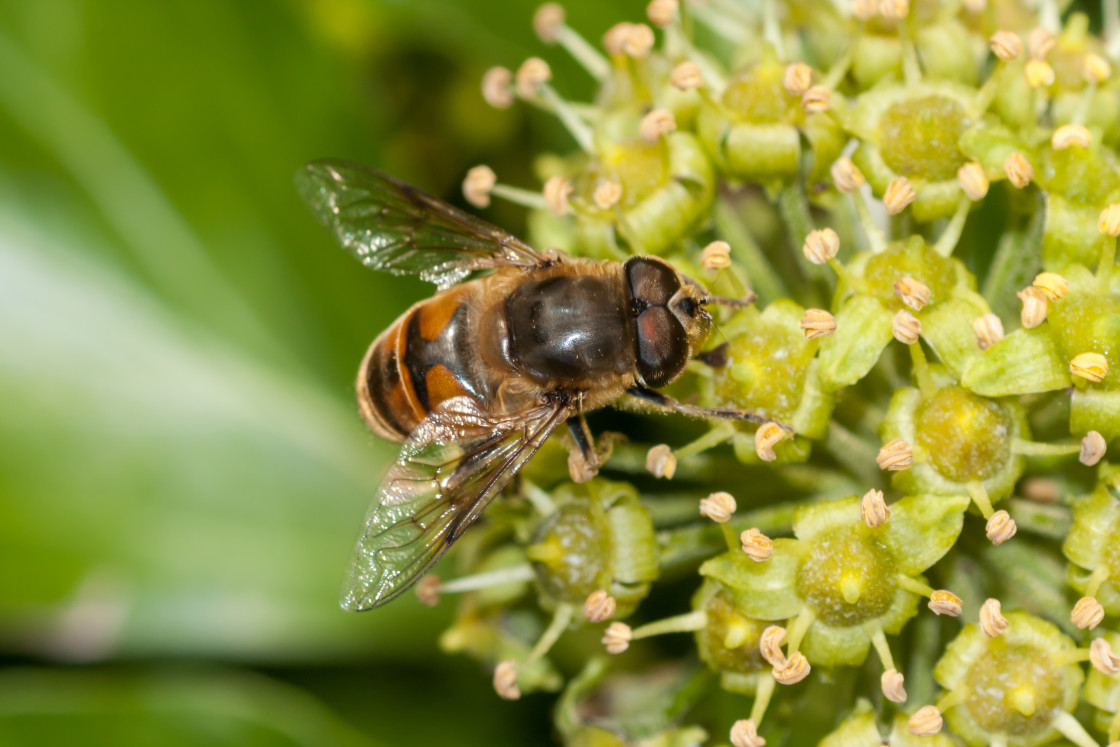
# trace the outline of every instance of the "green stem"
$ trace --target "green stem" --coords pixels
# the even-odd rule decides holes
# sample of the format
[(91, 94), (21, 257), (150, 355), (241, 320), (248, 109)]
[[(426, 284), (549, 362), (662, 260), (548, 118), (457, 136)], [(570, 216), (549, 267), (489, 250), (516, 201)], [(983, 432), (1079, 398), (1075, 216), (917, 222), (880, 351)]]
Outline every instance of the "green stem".
[(943, 257), (949, 257), (953, 252), (959, 240), (968, 216), (972, 206), (972, 202), (966, 195), (962, 194), (956, 211), (934, 247), (935, 251)]
[(750, 714), (750, 719), (755, 723), (756, 727), (760, 725), (776, 687), (776, 680), (770, 672), (766, 671), (760, 675), (755, 695), (755, 699)]
[(574, 606), (570, 604), (560, 604), (556, 609), (551, 622), (525, 660), (519, 665), (522, 669), (536, 661), (547, 653), (567, 628), (574, 614)]
[(924, 400), (933, 396), (937, 389), (932, 376), (920, 339), (912, 344), (908, 345), (912, 360), (912, 371)]
[(908, 17), (898, 21), (899, 38), (902, 50), (902, 57), (904, 77), (907, 86), (914, 86), (921, 83), (922, 75), (915, 47), (908, 30)]
[(900, 573), (896, 577), (896, 581), (899, 587), (924, 597), (929, 597), (935, 591), (931, 587), (909, 576)]
[(759, 245), (754, 239), (743, 220), (734, 207), (726, 198), (721, 197), (715, 204), (714, 219), (718, 232), (733, 247), (733, 251), (747, 272), (750, 285), (758, 295), (761, 302), (766, 303), (791, 294), (782, 279), (775, 271)]
[(542, 193), (508, 185), (496, 184), (491, 190), (491, 194), (528, 208), (542, 210), (547, 208), (547, 203)]
[(994, 511), (987, 491), (981, 483), (975, 479), (967, 483), (966, 487), (970, 497), (981, 513), (985, 520), (989, 519), (992, 515)]
[(1064, 456), (1079, 453), (1081, 446), (1080, 442), (1070, 442), (1040, 443), (1014, 438), (1011, 443), (1011, 450), (1013, 454), (1031, 457)]
[(894, 661), (883, 631), (877, 620), (871, 635), (871, 641), (883, 666), (884, 670), (895, 669)]
[(1052, 725), (1070, 741), (1079, 747), (1099, 747), (1098, 743), (1090, 736), (1078, 720), (1071, 713), (1059, 709), (1053, 717)]
[(824, 444), (825, 450), (842, 465), (865, 484), (877, 484), (880, 478), (876, 460), (879, 447), (864, 439), (833, 420), (830, 423)]
[(529, 563), (506, 568), (465, 576), (440, 584), (439, 589), (440, 593), (457, 593), (490, 588), (501, 585), (532, 580), (535, 575)]
[(875, 253), (880, 253), (885, 250), (887, 244), (885, 236), (879, 228), (871, 214), (862, 191), (857, 191), (851, 195), (859, 222), (864, 230), (869, 242), (871, 251)]
[(808, 630), (816, 619), (816, 614), (810, 607), (805, 606), (787, 629), (787, 634), (788, 652), (791, 655), (799, 649), (800, 644)]
[(695, 632), (704, 628), (707, 624), (707, 613), (702, 610), (695, 611), (649, 623), (634, 629), (631, 634), (633, 640), (669, 633)]
[(706, 433), (695, 440), (678, 449), (674, 450), (674, 454), (679, 461), (692, 456), (699, 454), (727, 441), (735, 435), (736, 429), (733, 423), (725, 421), (712, 428)]
[(609, 74), (610, 64), (606, 57), (602, 54), (579, 34), (565, 25), (561, 27), (557, 35), (557, 40), (571, 55), (578, 62), (598, 81), (604, 81)]

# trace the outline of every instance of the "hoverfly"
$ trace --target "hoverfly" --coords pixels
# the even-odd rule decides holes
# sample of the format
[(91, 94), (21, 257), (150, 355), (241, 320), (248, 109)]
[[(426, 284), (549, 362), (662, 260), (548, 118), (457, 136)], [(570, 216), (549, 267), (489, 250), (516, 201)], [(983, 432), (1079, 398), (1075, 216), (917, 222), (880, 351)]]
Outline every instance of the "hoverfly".
[[(337, 241), (366, 266), (396, 274), (414, 274), (439, 286), (437, 294), (412, 306), (372, 342), (360, 366), (356, 387), (361, 415), (375, 434), (404, 443), (398, 460), (389, 469), (368, 512), (339, 603), (354, 612), (375, 608), (397, 597), (425, 575), (555, 430), (566, 422), (573, 437), (572, 461), (588, 479), (600, 465), (583, 413), (628, 397), (652, 408), (701, 417), (769, 422), (768, 418), (741, 410), (705, 408), (681, 403), (654, 390), (675, 380), (705, 341), (713, 319), (704, 307), (710, 303), (745, 304), (712, 296), (660, 258), (635, 256), (623, 263), (576, 258), (556, 251), (540, 252), (501, 229), (377, 171), (341, 160), (312, 162), (297, 174), (298, 191), (317, 217), (332, 230)], [(492, 272), (467, 281), (468, 275), (481, 269)]]

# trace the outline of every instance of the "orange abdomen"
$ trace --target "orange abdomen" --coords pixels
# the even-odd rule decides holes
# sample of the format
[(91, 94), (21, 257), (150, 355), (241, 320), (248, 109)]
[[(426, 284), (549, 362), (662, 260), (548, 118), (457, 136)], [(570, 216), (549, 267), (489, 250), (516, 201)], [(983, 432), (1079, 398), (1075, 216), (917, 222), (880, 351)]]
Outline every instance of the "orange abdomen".
[(479, 289), (476, 281), (465, 283), (412, 306), (372, 343), (359, 369), (357, 391), (360, 410), (369, 427), (378, 435), (399, 441), (404, 439), (429, 412), (445, 399), (464, 394), (482, 395), (487, 383), (484, 373), (479, 370), (477, 350), (472, 346), (476, 311), (472, 303)]

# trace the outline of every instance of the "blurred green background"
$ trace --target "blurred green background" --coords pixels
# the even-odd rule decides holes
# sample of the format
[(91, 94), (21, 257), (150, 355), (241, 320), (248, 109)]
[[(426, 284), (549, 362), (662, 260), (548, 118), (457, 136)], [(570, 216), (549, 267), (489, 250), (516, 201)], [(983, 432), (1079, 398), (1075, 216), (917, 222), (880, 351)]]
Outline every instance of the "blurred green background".
[[(560, 51), (545, 49), (530, 32), (534, 3), (511, 0), (179, 0), (0, 0), (0, 675), (0, 744), (443, 744), (521, 744), (550, 742), (547, 695), (501, 704), (478, 664), (439, 653), (436, 640), (453, 607), (423, 608), (411, 597), (369, 615), (346, 615), (336, 605), (337, 589), (374, 486), (395, 449), (367, 434), (353, 405), (352, 376), (369, 341), (429, 285), (368, 272), (334, 246), (296, 197), (291, 177), (304, 162), (327, 155), (366, 162), (455, 202), (465, 169), (486, 161), (509, 183), (533, 186), (532, 157), (545, 149), (571, 147), (555, 121), (521, 107), (499, 112), (482, 103), (477, 84), (485, 68), (542, 53), (553, 63), (559, 89), (576, 97), (590, 96), (590, 81)], [(603, 0), (570, 8), (569, 21), (595, 41), (617, 20), (640, 20), (643, 2)], [(487, 216), (515, 231), (522, 226), (521, 210), (496, 205)]]

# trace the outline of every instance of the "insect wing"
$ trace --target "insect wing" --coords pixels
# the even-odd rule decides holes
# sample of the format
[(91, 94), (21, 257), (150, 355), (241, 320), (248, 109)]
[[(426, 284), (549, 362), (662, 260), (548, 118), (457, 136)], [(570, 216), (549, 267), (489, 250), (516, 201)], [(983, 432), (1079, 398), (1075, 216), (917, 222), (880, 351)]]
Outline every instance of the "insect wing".
[(472, 271), (507, 265), (532, 267), (546, 261), (547, 257), (501, 229), (376, 170), (341, 160), (324, 160), (311, 163), (297, 173), (296, 182), (301, 196), (322, 223), (331, 228), (337, 241), (368, 267), (397, 274), (416, 274), (443, 289), (463, 279)]
[(373, 609), (399, 596), (430, 569), (568, 415), (568, 407), (547, 404), (510, 416), (494, 417), (484, 413), (472, 397), (460, 396), (444, 401), (417, 426), (379, 487), (378, 495), (368, 513), (340, 599), (341, 607), (354, 611)]

